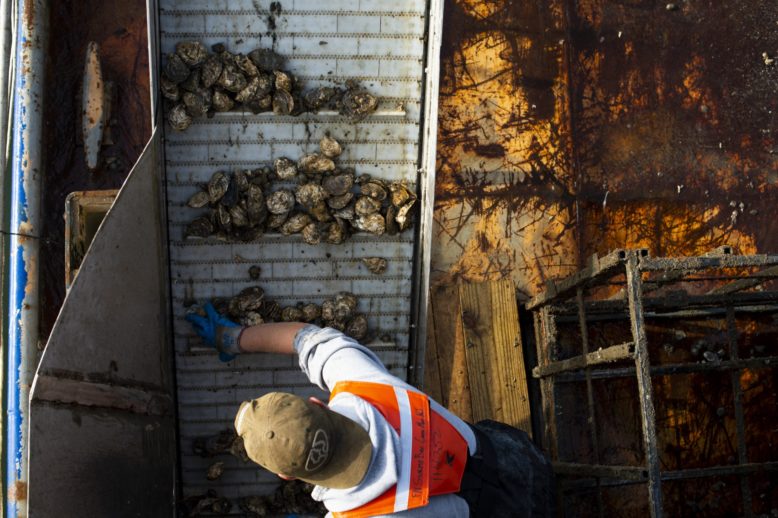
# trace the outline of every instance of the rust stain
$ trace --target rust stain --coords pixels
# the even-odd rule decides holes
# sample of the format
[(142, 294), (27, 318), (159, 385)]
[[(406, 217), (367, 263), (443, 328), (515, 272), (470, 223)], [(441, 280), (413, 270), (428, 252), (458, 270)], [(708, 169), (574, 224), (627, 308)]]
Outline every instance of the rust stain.
[(8, 490), (8, 496), (9, 500), (17, 502), (23, 501), (27, 501), (27, 483), (20, 481), (16, 481)]
[[(26, 23), (28, 32), (33, 33), (34, 29), (35, 12), (36, 8), (35, 0), (24, 0), (24, 4), (25, 22)], [(30, 42), (33, 40), (31, 38)]]

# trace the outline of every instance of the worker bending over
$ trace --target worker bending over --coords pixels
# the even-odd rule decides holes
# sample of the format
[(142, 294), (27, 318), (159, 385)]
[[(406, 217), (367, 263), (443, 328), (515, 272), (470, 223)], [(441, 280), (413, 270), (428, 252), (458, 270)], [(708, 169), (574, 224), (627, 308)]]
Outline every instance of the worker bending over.
[(553, 515), (553, 475), (548, 461), (523, 431), (495, 421), (483, 421), (471, 426), (420, 391), (389, 373), (375, 354), (338, 330), (300, 323), (271, 323), (243, 328), (217, 313), (211, 304), (205, 305), (206, 317), (192, 313), (187, 318), (201, 337), (218, 351), (223, 362), (240, 353), (259, 352), (298, 355), (300, 367), (312, 383), (332, 394), (328, 405), (315, 398), (305, 400), (293, 394), (274, 392), (241, 405), (234, 422), (250, 459), (285, 479), (299, 479), (316, 485), (311, 496), (325, 505), (333, 517), (355, 518), (373, 516), (444, 517), (529, 517)]

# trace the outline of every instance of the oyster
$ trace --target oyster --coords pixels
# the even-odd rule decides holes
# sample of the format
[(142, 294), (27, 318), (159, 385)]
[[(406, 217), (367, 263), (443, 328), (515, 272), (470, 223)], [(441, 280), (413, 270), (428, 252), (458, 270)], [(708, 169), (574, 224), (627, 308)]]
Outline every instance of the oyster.
[(321, 316), (324, 321), (329, 322), (335, 320), (335, 304), (334, 300), (328, 299), (322, 303), (321, 310)]
[(247, 217), (246, 211), (240, 206), (237, 205), (230, 208), (229, 211), (233, 227), (238, 227), (240, 228), (249, 226), (249, 221)]
[(212, 464), (208, 467), (206, 478), (211, 481), (216, 480), (221, 477), (224, 471), (224, 461), (220, 461)]
[(179, 88), (177, 84), (169, 80), (163, 72), (160, 78), (160, 84), (162, 95), (167, 99), (175, 102), (180, 100), (180, 92)]
[(250, 460), (246, 451), (244, 442), (242, 437), (236, 436), (229, 449), (229, 453), (238, 459), (245, 463), (249, 462)]
[(248, 175), (251, 172), (238, 169), (233, 174), (232, 180), (237, 188), (238, 192), (244, 192), (248, 189), (249, 185), (248, 179)]
[(174, 106), (168, 113), (168, 122), (173, 129), (177, 131), (184, 131), (192, 124), (192, 117), (187, 112), (186, 106), (182, 103)]
[(398, 209), (397, 214), (395, 220), (397, 221), (400, 232), (406, 229), (411, 226), (413, 215), (411, 211), (415, 203), (415, 200), (411, 200), (404, 205)]
[(237, 436), (236, 432), (232, 429), (227, 428), (212, 436), (200, 437), (195, 438), (192, 445), (193, 453), (203, 458), (212, 457), (227, 452)]
[(179, 84), (187, 79), (190, 73), (190, 69), (176, 53), (167, 54), (167, 61), (165, 66), (164, 73), (169, 80), (170, 81), (175, 84)]
[(280, 232), (285, 235), (289, 235), (301, 232), (304, 228), (312, 222), (311, 218), (308, 214), (302, 213), (297, 213), (290, 216), (280, 228)]
[(284, 180), (288, 180), (292, 179), (297, 176), (297, 167), (295, 162), (285, 157), (282, 157), (275, 160), (275, 171), (278, 178)]
[(260, 310), (260, 314), (267, 320), (275, 321), (280, 319), (281, 312), (281, 308), (278, 302), (274, 301), (265, 300)]
[(181, 89), (188, 91), (193, 92), (197, 91), (200, 87), (200, 69), (193, 69), (190, 73), (186, 80), (178, 85)]
[(381, 202), (373, 198), (366, 196), (361, 196), (356, 200), (355, 210), (356, 214), (360, 216), (364, 216), (378, 212), (382, 206)]
[(259, 81), (258, 85), (257, 96), (261, 98), (265, 97), (272, 93), (273, 89), (274, 80), (273, 76), (268, 74), (260, 73), (257, 77)]
[(198, 117), (203, 116), (211, 109), (211, 92), (205, 89), (195, 93), (187, 91), (183, 93), (182, 100), (186, 108), (187, 113), (193, 117)]
[(369, 271), (374, 274), (383, 274), (386, 270), (388, 265), (388, 261), (384, 258), (380, 257), (368, 257), (361, 260), (366, 266)]
[[(332, 196), (342, 196), (350, 192), (354, 184), (354, 176), (350, 174), (347, 173), (343, 174), (338, 174), (325, 177), (322, 181), (322, 186), (327, 193)], [(332, 207), (335, 208), (343, 208), (341, 207)]]
[(339, 292), (334, 299), (334, 313), (335, 319), (344, 322), (351, 318), (355, 311), (357, 304), (357, 300), (354, 294), (347, 292)]
[(389, 185), (389, 189), (391, 192), (391, 203), (396, 207), (401, 207), (408, 201), (417, 197), (410, 190), (404, 182), (393, 182)]
[(259, 325), (265, 322), (263, 318), (259, 313), (255, 312), (247, 312), (241, 320), (241, 324), (245, 326), (252, 326)]
[(201, 208), (206, 206), (210, 202), (210, 198), (208, 193), (204, 191), (199, 191), (191, 196), (187, 202), (187, 205), (192, 208)]
[(270, 110), (272, 106), (272, 96), (268, 95), (262, 97), (256, 97), (247, 103), (247, 107), (254, 113), (256, 114)]
[(368, 326), (367, 318), (361, 314), (357, 314), (347, 322), (344, 332), (356, 340), (362, 340), (367, 336)]
[(267, 197), (267, 207), (270, 212), (277, 215), (287, 213), (294, 207), (295, 201), (295, 195), (289, 189), (280, 189)]
[(213, 109), (217, 112), (225, 112), (231, 110), (234, 106), (234, 102), (231, 97), (222, 91), (218, 90), (214, 90), (212, 97), (212, 105)]
[(333, 244), (340, 244), (344, 242), (347, 236), (347, 233), (344, 227), (340, 222), (336, 221), (329, 224), (326, 229), (326, 234), (324, 234), (323, 239), (326, 243)]
[(336, 88), (328, 87), (320, 87), (309, 91), (304, 94), (303, 99), (307, 108), (312, 111), (315, 111), (327, 105), (337, 92)]
[(240, 103), (246, 103), (256, 97), (259, 86), (259, 77), (253, 77), (243, 89), (235, 95), (235, 100)]
[(243, 290), (229, 301), (229, 308), (228, 310), (231, 316), (238, 317), (251, 311), (259, 311), (262, 305), (264, 297), (264, 290), (258, 286), (254, 286)]
[(345, 92), (341, 100), (340, 113), (353, 121), (361, 120), (375, 112), (378, 106), (377, 98), (363, 90), (356, 88), (352, 88)]
[(323, 202), (328, 196), (327, 192), (321, 185), (314, 183), (307, 183), (296, 187), (295, 196), (298, 203), (309, 209)]
[(248, 269), (249, 276), (252, 280), (256, 280), (260, 278), (261, 272), (261, 267), (257, 265), (253, 265)]
[(239, 54), (234, 56), (234, 61), (237, 67), (248, 77), (255, 77), (259, 75), (259, 70), (258, 68), (249, 57), (242, 54)]
[(342, 153), (342, 148), (339, 142), (333, 138), (326, 134), (320, 141), (320, 149), (322, 154), (330, 158), (334, 158), (338, 156)]
[(221, 54), (221, 53), (226, 51), (226, 46), (224, 43), (220, 42), (212, 45), (211, 48), (212, 51), (217, 54)]
[(223, 66), (222, 61), (216, 56), (210, 55), (203, 64), (200, 70), (200, 79), (203, 86), (210, 89), (217, 81), (222, 74)]
[(385, 217), (386, 233), (393, 236), (400, 232), (399, 226), (396, 220), (397, 212), (397, 208), (391, 204), (386, 211)]
[(333, 320), (326, 323), (328, 327), (344, 332), (346, 327), (346, 323), (342, 321), (337, 320)]
[[(354, 193), (350, 192), (345, 192), (347, 193), (337, 196), (332, 196), (328, 198), (327, 203), (329, 207), (335, 210), (339, 210), (344, 208), (351, 202), (354, 197)], [(327, 189), (326, 185), (322, 185)]]
[(311, 322), (316, 320), (321, 317), (321, 310), (319, 306), (313, 303), (309, 303), (304, 305), (300, 308), (302, 313), (301, 321), (306, 322)]
[(200, 41), (183, 41), (176, 44), (176, 53), (185, 64), (190, 67), (196, 67), (205, 61), (208, 55), (206, 47)]
[(320, 229), (319, 224), (314, 222), (309, 224), (303, 228), (301, 233), (303, 238), (304, 242), (310, 245), (316, 245), (320, 243), (322, 237)]
[(217, 223), (219, 227), (223, 230), (228, 233), (232, 230), (232, 219), (230, 214), (229, 209), (222, 205), (219, 205), (216, 212), (217, 216)]
[(283, 308), (281, 312), (280, 320), (286, 322), (297, 322), (302, 319), (303, 313), (299, 308), (291, 306)]
[(379, 181), (373, 180), (362, 184), (360, 190), (361, 194), (368, 196), (376, 200), (382, 201), (387, 198), (387, 191), (385, 187)]
[(377, 235), (384, 234), (386, 225), (384, 217), (379, 213), (373, 213), (365, 216), (361, 216), (354, 220), (354, 226), (361, 230)]
[(334, 217), (342, 219), (347, 220), (352, 220), (356, 218), (355, 209), (355, 203), (350, 203), (345, 207), (332, 213)]
[(274, 82), (276, 90), (283, 90), (287, 92), (291, 92), (293, 87), (293, 82), (292, 77), (288, 74), (284, 72), (277, 70), (273, 70), (274, 78)]
[(209, 236), (213, 233), (214, 229), (213, 225), (210, 219), (206, 217), (199, 217), (189, 223), (184, 233), (184, 237), (200, 237), (204, 238)]
[(317, 153), (306, 155), (298, 160), (298, 169), (306, 173), (322, 173), (332, 171), (335, 169), (335, 164), (331, 159)]
[(246, 210), (249, 221), (255, 225), (263, 222), (267, 214), (264, 194), (262, 188), (254, 184), (250, 184), (247, 189), (245, 201), (246, 201)]
[(211, 203), (215, 203), (219, 202), (228, 190), (230, 182), (228, 176), (223, 172), (219, 171), (214, 173), (208, 183), (208, 193)]
[(277, 229), (283, 225), (289, 216), (289, 212), (278, 214), (271, 214), (267, 221), (267, 227), (270, 229)]
[(270, 72), (282, 68), (284, 62), (284, 58), (270, 49), (257, 49), (250, 52), (248, 56), (255, 65), (262, 71)]
[(222, 73), (217, 82), (217, 84), (226, 90), (234, 93), (238, 93), (246, 87), (248, 83), (244, 75), (233, 65), (225, 63), (223, 67)]
[(292, 96), (288, 91), (282, 90), (276, 90), (272, 98), (272, 104), (273, 112), (277, 115), (289, 115), (294, 109), (294, 101)]
[(319, 222), (326, 222), (331, 220), (332, 216), (325, 202), (323, 201), (319, 203), (308, 209), (310, 214)]

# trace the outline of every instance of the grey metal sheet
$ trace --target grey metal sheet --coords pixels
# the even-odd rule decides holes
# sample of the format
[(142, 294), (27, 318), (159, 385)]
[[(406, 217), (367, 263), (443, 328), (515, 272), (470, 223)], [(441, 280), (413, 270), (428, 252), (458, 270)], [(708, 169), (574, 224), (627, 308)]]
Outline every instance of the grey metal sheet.
[[(338, 163), (387, 180), (404, 179), (417, 184), (423, 144), (420, 140), (426, 42), (427, 5), (417, 0), (327, 0), (281, 0), (281, 12), (274, 17), (275, 30), (269, 22), (271, 0), (160, 0), (160, 51), (169, 53), (181, 39), (199, 39), (207, 45), (223, 41), (231, 51), (247, 52), (258, 47), (271, 47), (288, 58), (287, 68), (310, 87), (355, 78), (382, 99), (376, 114), (354, 125), (333, 113), (305, 114), (297, 118), (234, 113), (218, 114), (212, 119), (199, 119), (184, 133), (165, 132), (174, 333), (177, 362), (183, 488), (186, 495), (212, 488), (229, 498), (266, 492), (276, 484), (276, 478), (228, 457), (224, 477), (209, 483), (204, 476), (210, 460), (191, 455), (192, 439), (232, 426), (232, 419), (241, 401), (275, 389), (327, 397), (308, 384), (292, 359), (265, 355), (245, 356), (223, 365), (203, 348), (184, 320), (183, 300), (234, 295), (243, 288), (259, 283), (269, 297), (287, 305), (304, 300), (320, 302), (340, 291), (353, 291), (360, 299), (360, 310), (368, 314), (370, 329), (378, 331), (379, 341), (369, 344), (398, 376), (406, 377), (412, 324), (416, 318), (412, 313), (417, 242), (414, 230), (395, 237), (355, 236), (344, 245), (306, 246), (300, 238), (268, 234), (258, 244), (226, 243), (213, 240), (183, 240), (183, 228), (197, 214), (184, 203), (215, 171), (269, 164), (281, 155), (295, 158), (317, 149), (319, 140), (327, 130), (346, 148)], [(359, 259), (371, 256), (387, 257), (390, 266), (383, 276), (370, 275)], [(250, 281), (246, 270), (255, 263), (263, 268), (259, 282)]]

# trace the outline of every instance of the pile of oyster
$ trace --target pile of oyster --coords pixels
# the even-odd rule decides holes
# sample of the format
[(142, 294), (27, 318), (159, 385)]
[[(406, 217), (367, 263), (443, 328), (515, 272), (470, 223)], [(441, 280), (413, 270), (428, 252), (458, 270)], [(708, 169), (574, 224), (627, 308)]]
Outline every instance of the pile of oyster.
[(244, 326), (250, 326), (268, 322), (304, 322), (337, 329), (357, 340), (364, 340), (368, 334), (368, 324), (366, 316), (357, 311), (358, 299), (353, 293), (341, 292), (334, 297), (326, 300), (320, 305), (301, 302), (293, 306), (282, 306), (277, 302), (266, 298), (263, 289), (257, 285), (245, 289), (232, 298), (219, 298), (212, 301), (215, 308), (220, 314), (227, 314), (230, 318)]
[(188, 199), (187, 206), (198, 209), (209, 208), (208, 214), (197, 218), (187, 226), (184, 237), (206, 237), (213, 235), (225, 239), (229, 237), (244, 241), (254, 240), (267, 231), (279, 232), (285, 235), (300, 234), (306, 243), (314, 245), (319, 243), (340, 244), (356, 231), (363, 231), (378, 235), (385, 234), (394, 235), (410, 227), (416, 196), (405, 181), (397, 181), (388, 183), (365, 174), (358, 176), (352, 168), (338, 168), (335, 160), (342, 152), (342, 146), (333, 138), (326, 136), (321, 139), (319, 152), (306, 155), (296, 161), (283, 157), (276, 160), (273, 169), (263, 167), (253, 170), (237, 170), (230, 174), (222, 171), (216, 172), (205, 187)]
[(290, 73), (283, 70), (285, 58), (270, 49), (257, 48), (246, 55), (229, 52), (223, 43), (213, 45), (210, 53), (202, 42), (196, 41), (183, 41), (176, 44), (176, 51), (167, 55), (160, 80), (162, 96), (169, 101), (167, 119), (171, 127), (178, 131), (185, 131), (196, 117), (211, 116), (216, 112), (242, 110), (257, 113), (271, 111), (278, 115), (297, 115), (306, 111), (316, 112), (322, 109), (333, 109), (354, 121), (361, 120), (375, 111), (379, 100), (352, 81), (347, 82), (344, 88), (326, 86), (305, 91)]

